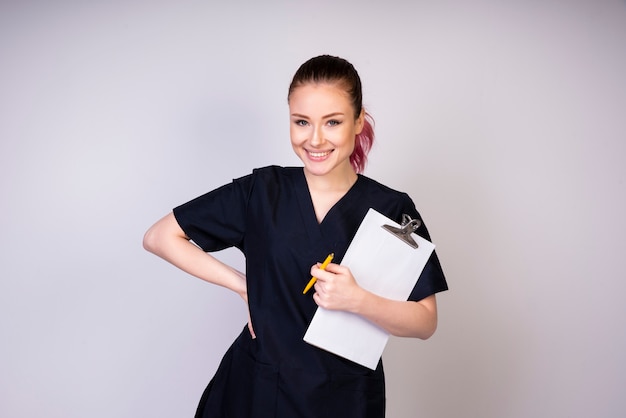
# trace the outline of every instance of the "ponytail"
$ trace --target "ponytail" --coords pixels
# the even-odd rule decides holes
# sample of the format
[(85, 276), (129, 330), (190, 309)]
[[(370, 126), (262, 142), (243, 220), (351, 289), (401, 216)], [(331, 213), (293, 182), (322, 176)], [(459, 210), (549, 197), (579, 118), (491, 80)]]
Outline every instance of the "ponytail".
[(367, 161), (367, 156), (373, 145), (375, 137), (374, 128), (374, 121), (369, 113), (365, 112), (364, 123), (361, 133), (357, 134), (355, 140), (355, 144), (353, 152), (350, 157), (350, 162), (357, 173), (361, 173), (364, 171)]

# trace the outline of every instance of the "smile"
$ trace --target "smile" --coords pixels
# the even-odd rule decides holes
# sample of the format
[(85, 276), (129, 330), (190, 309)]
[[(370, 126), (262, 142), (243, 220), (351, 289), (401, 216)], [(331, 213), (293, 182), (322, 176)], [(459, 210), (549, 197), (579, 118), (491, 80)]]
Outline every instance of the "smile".
[(317, 152), (315, 152), (307, 151), (311, 158), (323, 158), (329, 155), (332, 151), (331, 149), (331, 151)]

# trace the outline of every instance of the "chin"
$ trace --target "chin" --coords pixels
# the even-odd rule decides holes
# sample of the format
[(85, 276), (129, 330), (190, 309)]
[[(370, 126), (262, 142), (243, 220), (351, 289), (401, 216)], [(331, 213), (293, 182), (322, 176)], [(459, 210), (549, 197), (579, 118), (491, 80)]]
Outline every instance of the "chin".
[(312, 175), (317, 176), (322, 176), (329, 173), (331, 171), (330, 170), (322, 168), (323, 167), (317, 167), (305, 164), (304, 167), (307, 172)]

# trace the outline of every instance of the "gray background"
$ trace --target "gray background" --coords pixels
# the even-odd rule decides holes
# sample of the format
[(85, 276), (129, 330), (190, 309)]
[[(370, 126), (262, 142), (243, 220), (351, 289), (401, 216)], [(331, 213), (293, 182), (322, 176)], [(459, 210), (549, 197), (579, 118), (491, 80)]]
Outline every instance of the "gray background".
[[(289, 145), (286, 94), (290, 77), (302, 61), (324, 52), (351, 59), (363, 77), (366, 105), (376, 119), (378, 139), (366, 175), (410, 194), (429, 225), (452, 290), (439, 296), (440, 328), (430, 341), (392, 338), (385, 352), (390, 417), (623, 417), (626, 413), (626, 309), (622, 301), (626, 288), (626, 167), (626, 3), (622, 1), (347, 1), (341, 2), (51, 1), (0, 2), (0, 338), (0, 417), (189, 417), (226, 348), (245, 323), (244, 303), (227, 291), (188, 277), (140, 248), (143, 232), (176, 205), (266, 164), (299, 165)], [(242, 268), (243, 260), (236, 251), (224, 251), (219, 257)]]

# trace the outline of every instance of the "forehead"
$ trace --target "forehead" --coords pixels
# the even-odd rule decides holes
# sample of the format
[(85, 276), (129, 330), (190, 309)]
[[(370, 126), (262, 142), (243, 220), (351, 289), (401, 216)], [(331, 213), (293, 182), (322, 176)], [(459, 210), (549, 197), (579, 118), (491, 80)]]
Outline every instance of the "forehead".
[(351, 108), (351, 102), (349, 94), (340, 83), (306, 83), (295, 88), (292, 92), (289, 98), (289, 105), (290, 109), (305, 109), (310, 108), (312, 111), (321, 107), (346, 108)]

